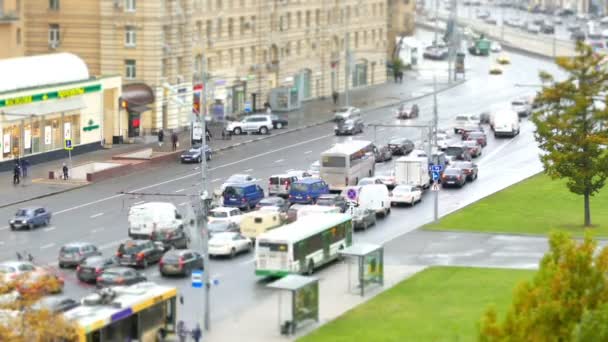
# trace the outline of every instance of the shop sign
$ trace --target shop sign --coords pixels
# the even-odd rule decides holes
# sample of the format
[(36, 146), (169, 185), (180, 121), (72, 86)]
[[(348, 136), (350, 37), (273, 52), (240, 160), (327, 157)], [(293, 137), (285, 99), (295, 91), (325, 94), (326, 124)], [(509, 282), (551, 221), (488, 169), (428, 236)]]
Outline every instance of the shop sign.
[(92, 119), (91, 118), (88, 122), (88, 125), (83, 127), (83, 131), (87, 132), (92, 131), (96, 129), (99, 129), (100, 126), (97, 123), (96, 125)]
[(46, 125), (44, 129), (44, 139), (45, 145), (50, 145), (52, 140), (52, 128), (50, 125)]
[(29, 129), (25, 129), (24, 132), (24, 148), (26, 149), (30, 149), (31, 147), (31, 130)]
[(76, 96), (80, 96), (88, 93), (100, 91), (101, 89), (101, 84), (95, 84), (95, 85), (61, 90), (18, 97), (5, 99), (0, 101), (0, 107), (7, 107), (27, 104), (31, 103), (57, 99), (64, 99)]

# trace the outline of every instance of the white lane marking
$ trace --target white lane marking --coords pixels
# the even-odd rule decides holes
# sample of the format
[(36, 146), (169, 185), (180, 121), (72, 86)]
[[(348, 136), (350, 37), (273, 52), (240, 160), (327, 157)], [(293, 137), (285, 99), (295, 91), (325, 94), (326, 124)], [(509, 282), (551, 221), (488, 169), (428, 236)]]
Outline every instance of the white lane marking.
[(309, 154), (313, 152), (314, 151), (308, 151), (304, 152), (304, 154)]
[(41, 251), (43, 249), (47, 249), (55, 246), (55, 243), (51, 243), (44, 245), (40, 247)]
[(254, 170), (251, 168), (244, 170), (245, 173), (251, 172)]
[(513, 138), (504, 144), (498, 147), (488, 154), (484, 156), (482, 160), (478, 163), (476, 164), (480, 165), (487, 164), (487, 162), (491, 160), (495, 155), (499, 153), (504, 149), (516, 141), (517, 141), (517, 137)]
[(250, 259), (239, 263), (239, 265), (246, 265), (254, 262), (255, 260), (255, 258), (252, 258)]
[(378, 128), (377, 131), (383, 131), (386, 129), (384, 128)]
[(90, 218), (96, 218), (101, 216), (105, 214), (102, 212), (100, 213), (98, 213), (90, 216)]
[[(273, 150), (268, 151), (232, 162), (208, 169), (209, 172), (235, 165), (271, 154), (303, 145), (334, 136), (333, 134), (326, 135), (300, 142)], [(68, 208), (55, 212), (54, 215), (61, 214), (79, 209), (125, 196), (124, 194), (119, 194), (110, 196), (93, 201)], [(200, 176), (199, 172), (189, 174), (150, 185), (139, 188), (130, 190), (130, 192), (139, 192), (185, 179), (196, 176)]]
[(91, 233), (96, 233), (104, 231), (104, 227), (99, 227), (101, 228), (98, 228), (91, 230)]
[(274, 162), (276, 163), (280, 163), (284, 161), (284, 159), (279, 159)]
[(140, 201), (133, 203), (133, 205), (139, 205), (145, 203), (145, 201)]
[(44, 232), (48, 232), (52, 231), (56, 229), (56, 227), (52, 226), (51, 227), (45, 228), (43, 230)]
[(221, 178), (215, 178), (217, 179), (213, 179), (211, 182), (211, 183), (215, 183), (216, 182), (221, 181)]
[(184, 202), (177, 204), (180, 206), (184, 206), (188, 204), (190, 202)]
[(1, 228), (0, 226), (0, 230), (5, 230), (9, 229), (9, 226), (2, 226)]
[(185, 191), (186, 190), (182, 188), (182, 189), (175, 190), (175, 193), (177, 193)]

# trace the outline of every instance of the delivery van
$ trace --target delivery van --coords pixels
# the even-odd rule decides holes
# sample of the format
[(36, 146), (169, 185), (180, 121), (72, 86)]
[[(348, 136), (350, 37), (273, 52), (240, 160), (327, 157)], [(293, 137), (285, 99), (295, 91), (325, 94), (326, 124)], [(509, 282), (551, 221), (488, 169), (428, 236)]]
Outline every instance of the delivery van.
[(174, 204), (166, 202), (151, 202), (133, 206), (129, 209), (128, 218), (128, 234), (131, 239), (150, 239), (161, 242), (168, 248), (172, 246), (178, 248), (186, 248), (188, 239), (183, 229), (184, 228), (182, 217)]
[(411, 157), (401, 157), (395, 160), (395, 179), (397, 184), (407, 184), (415, 186), (422, 189), (428, 188), (430, 184), (430, 178), (428, 168), (429, 166), (428, 157)]
[[(343, 196), (356, 204), (361, 209), (371, 209), (378, 215), (386, 216), (386, 215), (390, 214), (391, 206), (390, 194), (387, 186), (383, 184), (367, 184), (369, 185), (357, 186), (350, 186), (343, 190), (342, 195)], [(351, 192), (349, 197), (349, 191)], [(354, 199), (352, 198), (354, 193)]]
[(510, 137), (514, 137), (520, 133), (520, 129), (519, 116), (515, 111), (508, 109), (502, 110), (493, 113), (491, 120), (491, 126), (495, 137), (506, 136)]
[(282, 220), (279, 213), (275, 211), (255, 211), (243, 215), (240, 226), (241, 234), (246, 237), (254, 240), (261, 234), (267, 231), (278, 227), (282, 225)]

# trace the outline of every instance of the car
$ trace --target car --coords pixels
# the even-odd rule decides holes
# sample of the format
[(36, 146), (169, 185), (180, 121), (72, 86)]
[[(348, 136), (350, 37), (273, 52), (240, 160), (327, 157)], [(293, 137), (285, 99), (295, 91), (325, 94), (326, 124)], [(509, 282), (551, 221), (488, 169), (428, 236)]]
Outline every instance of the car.
[(128, 267), (112, 267), (106, 269), (97, 277), (96, 281), (96, 285), (98, 288), (114, 286), (125, 286), (147, 281), (147, 278), (141, 273)]
[(516, 112), (519, 116), (527, 116), (531, 114), (532, 110), (532, 104), (525, 98), (519, 98), (521, 99), (516, 99), (511, 102), (511, 106), (512, 110)]
[(388, 190), (393, 188), (397, 185), (394, 167), (393, 169), (382, 171), (377, 171), (376, 173), (376, 177), (381, 180), (382, 183), (387, 186)]
[(485, 133), (481, 131), (474, 131), (469, 133), (468, 133), (466, 141), (467, 140), (471, 140), (475, 141), (483, 147), (487, 146), (487, 137)]
[(419, 108), (417, 104), (412, 104), (411, 108), (407, 108), (404, 104), (402, 104), (395, 110), (395, 114), (398, 119), (407, 119), (414, 118), (419, 116)]
[(575, 32), (582, 31), (581, 25), (579, 23), (575, 22), (572, 22), (567, 25), (567, 30), (570, 32)]
[(314, 161), (310, 166), (308, 171), (307, 171), (311, 176), (312, 177), (318, 178), (320, 174), (320, 161), (318, 160), (316, 161)]
[(361, 118), (357, 117), (339, 121), (335, 124), (334, 131), (337, 136), (342, 135), (354, 135), (358, 133), (362, 133), (365, 125)]
[(157, 262), (160, 260), (165, 250), (164, 245), (161, 243), (148, 240), (127, 240), (119, 245), (116, 255), (120, 266), (133, 266), (142, 268), (146, 268), (149, 264)]
[(555, 34), (555, 26), (547, 23), (543, 23), (541, 26), (541, 32), (544, 34)]
[(45, 271), (43, 272), (31, 272), (22, 280), (17, 283), (16, 290), (22, 295), (44, 295), (62, 293), (64, 286), (64, 282), (63, 278), (50, 272)]
[(218, 207), (209, 211), (208, 218), (208, 222), (225, 221), (232, 222), (238, 224), (242, 221), (242, 212), (238, 208), (230, 207)]
[(190, 240), (182, 227), (175, 229), (169, 229), (153, 230), (150, 236), (150, 241), (161, 244), (165, 250), (172, 248), (184, 249), (188, 247), (188, 244)]
[(340, 212), (344, 213), (348, 209), (348, 204), (345, 198), (338, 194), (324, 194), (317, 197), (316, 205), (323, 206), (337, 207), (340, 208)]
[(286, 213), (289, 208), (289, 202), (283, 198), (281, 197), (275, 196), (271, 196), (263, 199), (256, 205), (256, 208), (259, 209), (263, 207), (275, 207), (277, 208), (279, 212)]
[(477, 18), (486, 20), (484, 19), (490, 18), (491, 15), (489, 11), (478, 11), (476, 15)]
[(496, 62), (501, 65), (505, 65), (510, 64), (510, 60), (508, 56), (504, 55), (501, 55), (497, 57)]
[(457, 160), (470, 161), (471, 157), (467, 149), (463, 144), (459, 143), (457, 144), (451, 144), (445, 151), (446, 157), (449, 158), (450, 162), (453, 161)]
[(489, 70), (489, 74), (494, 75), (500, 75), (503, 73), (503, 69), (502, 68), (499, 64), (494, 64), (496, 65), (491, 66)]
[(212, 236), (208, 243), (209, 246), (208, 251), (210, 257), (221, 256), (230, 256), (231, 258), (235, 257), (239, 253), (252, 251), (253, 247), (252, 240), (238, 233), (225, 232), (227, 233), (220, 233)]
[(392, 152), (388, 146), (386, 145), (377, 145), (379, 146), (375, 146), (373, 152), (374, 150), (375, 161), (378, 162), (384, 162), (388, 161), (392, 159)]
[(491, 120), (491, 113), (488, 111), (483, 111), (485, 112), (480, 113), (479, 117), (480, 121), (480, 124), (489, 124)]
[(106, 269), (111, 267), (115, 267), (119, 266), (118, 258), (114, 257), (92, 256), (85, 259), (77, 266), (76, 271), (76, 275), (79, 280), (87, 283), (96, 282), (98, 276)]
[(463, 144), (468, 150), (468, 151), (472, 158), (476, 158), (480, 156), (482, 153), (482, 146), (475, 140), (465, 140), (464, 142), (463, 140)]
[(466, 183), (466, 175), (462, 169), (453, 167), (447, 167), (444, 171), (441, 177), (441, 181), (443, 188), (447, 187), (454, 186), (462, 188)]
[(419, 187), (414, 186), (407, 184), (402, 185), (398, 185), (392, 190), (391, 195), (391, 205), (395, 206), (401, 204), (408, 204), (412, 206), (421, 201), (422, 191)]
[(208, 236), (210, 237), (214, 235), (215, 234), (225, 232), (240, 232), (240, 225), (234, 222), (228, 221), (212, 221), (207, 224)]
[(287, 126), (288, 126), (288, 121), (286, 117), (282, 117), (275, 114), (271, 114), (270, 116), (273, 126), (274, 129), (281, 129)]
[(436, 137), (436, 144), (437, 148), (443, 151), (444, 150), (448, 147), (450, 140), (450, 139), (447, 134), (438, 133)]
[(357, 184), (357, 186), (362, 186), (372, 184), (384, 184), (382, 180), (378, 177), (363, 177), (365, 178), (361, 178)]
[(480, 124), (480, 118), (476, 115), (470, 115), (465, 114), (461, 115), (457, 115), (455, 119), (454, 128), (454, 133), (457, 134), (461, 133), (463, 131), (472, 127), (478, 127)]
[(252, 176), (248, 174), (235, 174), (231, 176), (221, 185), (221, 190), (224, 191), (227, 186), (234, 184), (238, 184), (252, 182), (256, 181), (256, 179)]
[(338, 122), (339, 121), (350, 119), (356, 117), (360, 117), (361, 115), (361, 111), (359, 108), (350, 106), (351, 107), (342, 107), (337, 109), (334, 113), (334, 121)]
[(348, 211), (352, 217), (352, 223), (354, 229), (361, 229), (366, 230), (371, 226), (375, 225), (377, 220), (376, 213), (373, 209), (365, 208), (360, 208), (355, 206), (351, 206)]
[(9, 221), (9, 225), (11, 230), (15, 230), (24, 228), (30, 230), (31, 230), (39, 226), (49, 226), (51, 219), (51, 214), (48, 210), (43, 207), (28, 207), (24, 208), (18, 209), (13, 218)]
[(80, 301), (76, 300), (63, 295), (56, 295), (44, 297), (32, 305), (33, 310), (40, 310), (44, 309), (49, 311), (52, 313), (62, 313), (72, 309), (76, 307), (80, 306)]
[(61, 269), (67, 266), (74, 267), (78, 266), (83, 260), (89, 257), (93, 256), (97, 256), (102, 254), (94, 244), (87, 242), (72, 242), (64, 245), (60, 248), (58, 258), (58, 264)]
[(298, 178), (296, 179), (311, 178), (312, 176), (312, 174), (307, 170), (299, 170), (291, 169), (286, 171), (286, 174), (293, 177), (294, 176)]
[[(203, 144), (196, 144), (189, 149), (185, 151), (180, 155), (180, 159), (181, 163), (193, 163), (191, 162), (202, 163), (203, 148)], [(211, 160), (212, 151), (209, 145), (205, 145), (205, 155), (207, 161)]]
[(577, 31), (572, 32), (570, 37), (572, 40), (579, 41), (583, 41), (586, 39), (586, 35), (584, 31), (579, 30)]
[(433, 60), (444, 60), (448, 57), (449, 51), (447, 47), (435, 46), (430, 46), (426, 48), (425, 49), (423, 53), (423, 58)]
[(469, 181), (475, 181), (478, 177), (478, 168), (477, 164), (476, 164), (471, 161), (460, 161), (453, 163), (451, 166), (455, 168), (458, 168), (462, 170), (466, 176), (466, 180)]
[(270, 115), (263, 115), (257, 114), (245, 117), (242, 121), (232, 121), (227, 124), (226, 129), (227, 131), (231, 132), (235, 135), (239, 135), (245, 133), (250, 133), (269, 134), (274, 126)]
[(10, 281), (15, 280), (21, 277), (25, 277), (29, 274), (35, 272), (44, 272), (43, 269), (36, 266), (30, 262), (24, 261), (6, 261), (0, 263), (0, 277), (5, 283)]
[(495, 53), (503, 51), (500, 43), (496, 41), (493, 41), (490, 46), (490, 48), (491, 52), (495, 52)]
[(393, 155), (406, 155), (413, 151), (415, 147), (414, 143), (410, 140), (405, 138), (393, 138), (395, 139), (391, 139), (388, 143), (388, 146), (391, 151)]
[(535, 24), (528, 23), (527, 27), (526, 25), (526, 30), (528, 33), (535, 34), (539, 34), (541, 29), (539, 25), (535, 25)]
[(161, 276), (177, 275), (184, 276), (189, 276), (193, 270), (204, 270), (204, 260), (202, 256), (199, 252), (187, 249), (185, 250), (171, 250), (165, 253), (159, 262), (159, 269)]
[(494, 18), (489, 17), (485, 19), (484, 18), (484, 22), (489, 25), (497, 25), (497, 20)]
[(251, 182), (249, 183), (233, 184), (226, 187), (223, 193), (223, 206), (228, 207), (235, 207), (241, 209), (241, 211), (245, 211), (250, 210), (256, 206), (257, 204), (265, 196), (263, 189), (257, 184)]
[(288, 198), (290, 203), (314, 204), (319, 196), (325, 194), (329, 194), (329, 186), (322, 179), (314, 178), (305, 178), (292, 184), (289, 194)]

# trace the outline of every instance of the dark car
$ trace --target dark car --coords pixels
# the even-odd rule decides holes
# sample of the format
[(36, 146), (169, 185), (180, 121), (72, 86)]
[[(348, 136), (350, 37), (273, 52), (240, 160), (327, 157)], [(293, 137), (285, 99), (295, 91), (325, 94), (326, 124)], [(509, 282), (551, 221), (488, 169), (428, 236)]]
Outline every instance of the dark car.
[(101, 253), (95, 245), (91, 243), (87, 242), (74, 242), (63, 245), (60, 249), (58, 257), (58, 264), (61, 269), (67, 266), (74, 267), (78, 265), (85, 259), (89, 257), (94, 256), (101, 255)]
[(555, 32), (555, 28), (553, 25), (544, 23), (546, 24), (544, 24), (541, 25), (541, 32), (545, 34), (554, 34)]
[(191, 274), (193, 270), (204, 270), (204, 264), (203, 257), (199, 253), (192, 250), (171, 250), (165, 253), (159, 263), (159, 271), (162, 276), (175, 275), (187, 276)]
[(180, 228), (169, 229), (153, 232), (150, 238), (153, 242), (157, 242), (162, 243), (164, 250), (169, 250), (167, 249), (174, 248), (183, 249), (188, 248), (189, 239), (185, 232), (183, 228), (179, 227)]
[(443, 187), (448, 187), (452, 186), (463, 187), (466, 183), (466, 175), (462, 169), (453, 167), (448, 167), (450, 168), (445, 169), (442, 175), (441, 183)]
[(353, 225), (353, 229), (360, 229), (367, 230), (367, 228), (376, 224), (376, 212), (371, 209), (364, 209), (354, 208), (352, 213), (351, 213)]
[(467, 127), (461, 131), (461, 139), (464, 140), (470, 140), (468, 139), (471, 133), (476, 132), (480, 132), (485, 134), (483, 127), (479, 126), (480, 127)]
[(405, 138), (397, 138), (389, 141), (388, 146), (391, 151), (393, 155), (406, 155), (413, 151), (415, 147), (414, 143), (410, 140)]
[(119, 266), (118, 258), (114, 257), (92, 256), (84, 260), (77, 266), (76, 273), (77, 278), (81, 281), (89, 283), (92, 282), (96, 282), (97, 278), (105, 269)]
[(49, 226), (51, 218), (51, 213), (43, 207), (28, 207), (26, 208), (18, 209), (13, 219), (9, 220), (9, 224), (12, 231), (13, 230), (24, 228), (31, 230), (39, 226)]
[(471, 132), (467, 135), (467, 139), (465, 140), (472, 140), (476, 141), (483, 147), (485, 147), (487, 144), (487, 137), (485, 133), (480, 131), (475, 131), (477, 132)]
[(278, 116), (278, 115), (273, 114), (271, 115), (270, 115), (274, 129), (280, 129), (285, 127), (288, 126), (288, 122), (287, 118)]
[(471, 181), (473, 181), (477, 179), (478, 175), (478, 168), (477, 164), (474, 163), (469, 161), (460, 161), (462, 162), (457, 162), (453, 163), (452, 167), (458, 168), (462, 170), (466, 176), (466, 180)]
[(114, 267), (106, 269), (96, 280), (97, 287), (116, 286), (132, 285), (141, 282), (147, 281), (147, 279), (144, 275), (137, 271), (131, 268), (125, 267)]
[(275, 196), (270, 196), (272, 197), (267, 197), (259, 201), (255, 208), (268, 207), (276, 207), (280, 210), (277, 210), (282, 213), (286, 213), (289, 208), (290, 203), (288, 201), (281, 197)]
[(220, 220), (217, 220), (210, 222), (207, 224), (207, 228), (209, 233), (209, 237), (210, 237), (215, 234), (219, 233), (230, 232), (240, 232), (240, 227), (237, 223), (230, 221)]
[(343, 134), (353, 135), (358, 133), (362, 133), (364, 128), (364, 121), (359, 117), (355, 117), (357, 118), (353, 118), (337, 122), (334, 129), (336, 135), (345, 135)]
[(491, 116), (490, 112), (482, 112), (479, 116), (480, 120), (480, 124), (489, 124), (491, 121)]
[(385, 162), (392, 159), (392, 152), (388, 146), (386, 145), (380, 145), (374, 147), (374, 151), (375, 161), (378, 162)]
[(48, 310), (53, 313), (62, 313), (74, 308), (80, 306), (80, 302), (78, 301), (63, 295), (55, 295), (41, 298), (40, 300), (33, 305), (33, 308), (38, 310), (43, 309)]
[(151, 263), (158, 262), (161, 258), (164, 252), (164, 247), (162, 243), (148, 240), (129, 240), (119, 245), (116, 256), (118, 257), (119, 263), (122, 266), (133, 266), (145, 268)]
[(344, 213), (348, 207), (348, 205), (344, 197), (341, 196), (337, 194), (325, 194), (320, 196), (319, 196), (316, 203), (318, 205), (325, 206), (338, 207), (342, 213)]
[(447, 157), (452, 161), (452, 160), (457, 161), (455, 160), (469, 161), (471, 160), (471, 156), (465, 146), (461, 144), (454, 144), (456, 145), (452, 145), (448, 146), (446, 150), (444, 151)]
[(472, 158), (476, 158), (480, 156), (482, 153), (482, 146), (475, 140), (467, 140), (463, 142), (463, 145), (467, 148), (469, 153), (472, 157)]
[[(202, 152), (203, 148), (201, 144), (198, 144), (193, 146), (189, 149), (185, 151), (181, 154), (180, 159), (182, 163), (192, 163), (194, 162), (199, 163), (202, 161), (202, 157), (203, 153)], [(205, 150), (206, 160), (211, 160), (212, 151), (209, 145), (205, 145)]]

